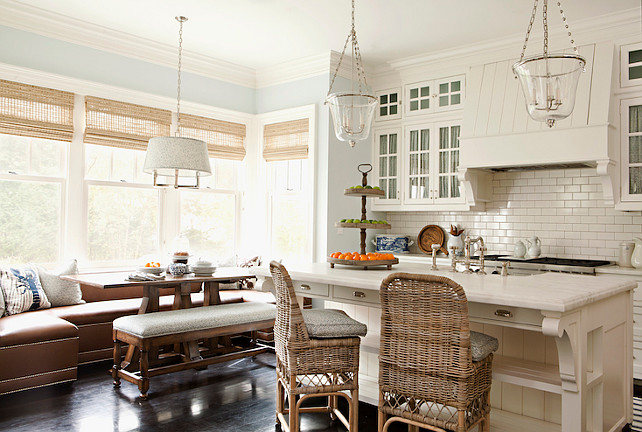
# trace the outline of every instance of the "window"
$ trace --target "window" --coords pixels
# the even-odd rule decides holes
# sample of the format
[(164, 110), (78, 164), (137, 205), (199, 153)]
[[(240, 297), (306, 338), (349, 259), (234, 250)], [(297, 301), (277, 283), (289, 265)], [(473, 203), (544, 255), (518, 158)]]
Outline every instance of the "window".
[(267, 163), (268, 187), (268, 254), (271, 259), (281, 259), (285, 262), (311, 262), (313, 258), (312, 212), (313, 208), (313, 180), (311, 175), (310, 148), (313, 142), (311, 138), (313, 129), (312, 121), (314, 112), (312, 107), (303, 119), (302, 110), (289, 110), (284, 116), (290, 115), (290, 119), (277, 121), (266, 120), (263, 126), (263, 156)]

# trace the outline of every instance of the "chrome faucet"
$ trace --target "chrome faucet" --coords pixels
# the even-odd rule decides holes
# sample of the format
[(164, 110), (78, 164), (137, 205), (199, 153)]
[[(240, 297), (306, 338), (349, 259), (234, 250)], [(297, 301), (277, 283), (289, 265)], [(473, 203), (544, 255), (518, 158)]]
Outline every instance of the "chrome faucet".
[[(464, 240), (464, 260), (457, 259), (456, 254), (457, 247), (451, 247), (452, 252), (453, 251), (451, 267), (451, 271), (456, 272), (456, 263), (460, 262), (464, 263), (465, 269), (462, 273), (473, 273), (470, 267), (472, 263), (479, 263), (479, 271), (475, 273), (486, 275), (484, 255), (487, 249), (485, 246), (483, 238), (480, 236), (472, 238), (470, 236), (466, 236)], [(480, 254), (479, 260), (475, 260), (471, 259), (471, 244), (475, 243), (480, 243), (478, 250)]]
[(438, 268), (436, 264), (436, 255), (441, 246), (441, 244), (433, 244), (431, 245), (432, 253), (432, 265), (431, 270), (435, 271), (439, 269)]

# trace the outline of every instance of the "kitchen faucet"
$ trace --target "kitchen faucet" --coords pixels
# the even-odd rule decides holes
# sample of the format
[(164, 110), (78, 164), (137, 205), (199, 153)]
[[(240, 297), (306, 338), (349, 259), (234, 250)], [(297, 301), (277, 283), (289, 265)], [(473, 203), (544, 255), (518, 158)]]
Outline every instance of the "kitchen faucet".
[[(457, 247), (455, 246), (451, 247), (452, 253), (451, 271), (456, 273), (456, 264), (459, 262), (463, 263), (465, 267), (464, 273), (472, 273), (474, 272), (470, 269), (471, 263), (479, 264), (479, 269), (476, 273), (484, 275), (486, 274), (485, 270), (485, 265), (484, 254), (487, 249), (485, 246), (483, 238), (480, 236), (472, 238), (467, 235), (464, 240), (464, 260), (457, 259), (456, 255)], [(479, 243), (480, 245), (478, 249), (480, 253), (480, 256), (478, 260), (471, 260), (471, 244), (475, 243)]]

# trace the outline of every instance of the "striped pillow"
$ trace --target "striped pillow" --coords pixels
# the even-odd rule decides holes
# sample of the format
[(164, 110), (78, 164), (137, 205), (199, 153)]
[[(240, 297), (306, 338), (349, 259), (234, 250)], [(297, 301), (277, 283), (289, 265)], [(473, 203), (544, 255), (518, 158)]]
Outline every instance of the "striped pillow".
[(11, 315), (32, 310), (51, 308), (51, 305), (40, 283), (37, 271), (33, 266), (26, 266), (22, 268), (4, 268), (0, 270), (0, 288), (3, 293), (5, 301), (5, 315)]

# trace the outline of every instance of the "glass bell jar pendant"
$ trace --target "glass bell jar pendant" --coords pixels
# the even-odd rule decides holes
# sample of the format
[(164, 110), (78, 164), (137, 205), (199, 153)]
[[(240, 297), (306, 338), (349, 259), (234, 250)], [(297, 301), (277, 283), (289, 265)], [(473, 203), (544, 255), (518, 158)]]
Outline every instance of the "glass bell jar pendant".
[(527, 43), (536, 13), (538, 0), (535, 1), (520, 60), (512, 66), (514, 75), (519, 79), (524, 96), (527, 111), (532, 119), (537, 121), (546, 122), (549, 127), (553, 127), (556, 121), (568, 117), (574, 109), (577, 88), (580, 76), (584, 72), (586, 63), (585, 59), (577, 54), (578, 50), (573, 39), (560, 2), (557, 2), (563, 22), (575, 54), (548, 54), (548, 47), (547, 0), (544, 0), (543, 11), (544, 33), (544, 50), (542, 55), (524, 58)]

